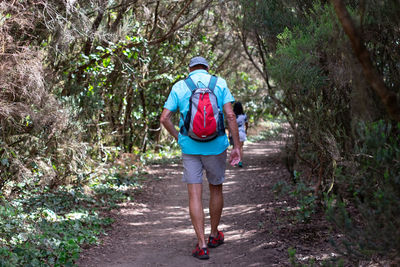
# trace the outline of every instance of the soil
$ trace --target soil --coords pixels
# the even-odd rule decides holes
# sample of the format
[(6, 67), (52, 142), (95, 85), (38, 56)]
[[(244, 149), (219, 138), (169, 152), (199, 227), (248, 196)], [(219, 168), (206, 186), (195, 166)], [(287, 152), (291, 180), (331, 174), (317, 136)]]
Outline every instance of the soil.
[[(308, 264), (313, 257), (317, 264), (333, 255), (334, 251), (329, 242), (331, 234), (322, 212), (314, 213), (311, 223), (303, 223), (296, 220), (296, 203), (288, 194), (281, 196), (274, 195), (274, 185), (281, 181), (291, 184), (289, 173), (282, 162), (280, 149), (283, 144), (277, 141), (263, 141), (256, 143), (249, 142), (245, 145), (244, 168), (228, 166), (226, 173), (226, 179), (224, 185), (224, 194), (225, 204), (219, 229), (225, 233), (225, 243), (221, 246), (210, 250), (210, 260), (202, 261), (191, 256), (191, 252), (197, 241), (189, 217), (186, 185), (181, 182), (182, 164), (162, 164), (150, 166), (149, 177), (142, 192), (135, 195), (135, 201), (122, 204), (118, 210), (114, 210), (110, 215), (116, 220), (106, 236), (102, 237), (99, 245), (84, 249), (77, 266), (201, 266), (205, 265), (254, 266), (291, 266), (288, 252), (288, 248), (295, 249), (297, 261)], [(206, 218), (206, 235), (209, 235), (208, 198), (208, 186), (204, 181), (203, 196)]]

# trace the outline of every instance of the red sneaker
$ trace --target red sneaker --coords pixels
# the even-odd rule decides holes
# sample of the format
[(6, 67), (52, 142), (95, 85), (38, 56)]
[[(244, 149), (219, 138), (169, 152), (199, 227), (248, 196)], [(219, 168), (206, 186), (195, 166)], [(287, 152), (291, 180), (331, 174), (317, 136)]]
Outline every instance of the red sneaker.
[(222, 231), (218, 231), (218, 235), (215, 237), (209, 236), (208, 243), (209, 244), (207, 244), (209, 248), (215, 248), (224, 243), (224, 235)]
[(199, 259), (204, 260), (209, 259), (209, 255), (208, 248), (200, 248), (198, 244), (197, 244), (195, 249), (193, 250), (192, 255), (193, 256)]

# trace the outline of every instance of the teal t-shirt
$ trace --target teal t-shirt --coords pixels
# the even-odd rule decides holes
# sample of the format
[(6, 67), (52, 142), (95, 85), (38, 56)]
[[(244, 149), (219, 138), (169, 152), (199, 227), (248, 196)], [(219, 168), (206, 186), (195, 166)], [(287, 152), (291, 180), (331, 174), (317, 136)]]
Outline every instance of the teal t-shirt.
[[(227, 149), (229, 145), (228, 139), (226, 135), (220, 136), (213, 140), (208, 142), (199, 142), (192, 139), (188, 136), (185, 136), (179, 133), (178, 142), (184, 154), (203, 155), (218, 155)], [(189, 109), (189, 101), (191, 94), (191, 92), (184, 81), (182, 80), (174, 84), (164, 107), (165, 108), (173, 112), (179, 111), (181, 113), (179, 127), (182, 127), (184, 123), (183, 119), (186, 115)], [(219, 107), (222, 111), (225, 104), (230, 102), (234, 102), (234, 98), (230, 92), (224, 79), (218, 77), (214, 93), (217, 97)], [(205, 70), (196, 70), (189, 73), (189, 75), (193, 81), (198, 86), (203, 85), (208, 85), (210, 80), (211, 75)]]

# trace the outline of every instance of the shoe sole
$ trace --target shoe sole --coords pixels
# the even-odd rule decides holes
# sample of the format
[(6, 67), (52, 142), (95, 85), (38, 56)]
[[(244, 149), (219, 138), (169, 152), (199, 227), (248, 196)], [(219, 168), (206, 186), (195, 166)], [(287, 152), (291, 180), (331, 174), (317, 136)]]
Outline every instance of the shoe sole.
[(206, 245), (210, 248), (215, 248), (225, 243), (224, 242), (223, 240), (222, 242), (221, 242), (217, 244), (208, 244)]
[(203, 255), (199, 256), (195, 254), (192, 254), (192, 256), (196, 258), (201, 260), (205, 260), (209, 259), (209, 255)]

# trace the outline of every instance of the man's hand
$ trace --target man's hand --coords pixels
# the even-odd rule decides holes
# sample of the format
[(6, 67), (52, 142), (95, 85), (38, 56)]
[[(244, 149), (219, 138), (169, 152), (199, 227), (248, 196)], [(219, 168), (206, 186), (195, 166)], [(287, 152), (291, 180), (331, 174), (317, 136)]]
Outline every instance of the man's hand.
[(230, 155), (229, 162), (231, 166), (234, 166), (239, 163), (241, 159), (240, 156), (240, 152), (239, 148), (233, 148), (231, 151)]
[(233, 166), (237, 164), (241, 161), (240, 154), (240, 150), (238, 146), (240, 142), (238, 130), (238, 126), (236, 120), (236, 116), (232, 108), (232, 107), (231, 103), (226, 103), (224, 106), (224, 111), (226, 115), (228, 124), (229, 131), (232, 135), (233, 141), (234, 146), (230, 154), (229, 163)]

